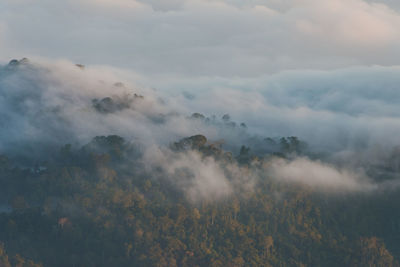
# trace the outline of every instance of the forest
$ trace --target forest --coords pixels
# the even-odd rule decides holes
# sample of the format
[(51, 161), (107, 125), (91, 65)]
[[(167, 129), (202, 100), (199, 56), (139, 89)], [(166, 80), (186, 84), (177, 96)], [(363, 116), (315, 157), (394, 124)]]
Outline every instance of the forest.
[[(309, 187), (296, 185), (268, 177), (258, 180), (253, 191), (237, 190), (232, 194), (215, 199), (188, 200), (184, 192), (177, 187), (172, 180), (164, 179), (162, 171), (157, 175), (146, 169), (140, 147), (125, 141), (121, 136), (97, 136), (89, 144), (76, 148), (66, 145), (45, 162), (29, 168), (20, 166), (5, 156), (0, 157), (0, 180), (2, 211), (0, 218), (0, 254), (1, 266), (383, 266), (398, 266), (400, 230), (400, 218), (396, 211), (400, 202), (398, 190), (371, 195), (362, 192), (337, 195), (322, 193)], [(242, 147), (238, 155), (233, 156), (214, 144), (210, 144), (205, 136), (195, 135), (170, 144), (170, 149), (175, 154), (194, 152), (204, 160), (211, 157), (223, 168), (232, 163), (249, 172), (256, 172), (266, 159), (252, 155), (248, 148)], [(279, 150), (274, 157), (285, 157), (294, 150), (299, 149), (297, 137), (280, 139)]]

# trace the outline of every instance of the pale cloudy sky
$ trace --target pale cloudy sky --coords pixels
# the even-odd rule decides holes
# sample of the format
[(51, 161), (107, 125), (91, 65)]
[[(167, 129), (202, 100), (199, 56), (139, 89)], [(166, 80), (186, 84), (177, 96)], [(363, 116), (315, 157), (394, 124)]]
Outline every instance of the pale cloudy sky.
[(98, 64), (130, 69), (141, 74), (186, 77), (254, 77), (287, 70), (312, 69), (327, 70), (357, 66), (381, 65), (386, 66), (398, 65), (400, 60), (400, 4), (394, 0), (367, 1), (361, 0), (161, 0), (1, 0), (0, 5), (0, 61), (7, 62), (10, 58), (39, 57), (68, 60), (85, 64)]

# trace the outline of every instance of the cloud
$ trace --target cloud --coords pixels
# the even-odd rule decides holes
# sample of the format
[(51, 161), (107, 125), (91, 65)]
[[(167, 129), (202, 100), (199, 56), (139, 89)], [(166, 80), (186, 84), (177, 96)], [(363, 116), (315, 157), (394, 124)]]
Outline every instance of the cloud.
[(0, 62), (5, 58), (9, 57), (13, 54), (13, 50), (11, 46), (12, 46), (9, 42), (7, 38), (8, 31), (7, 28), (7, 24), (0, 19)]
[[(172, 93), (177, 106), (187, 106), (199, 112), (206, 110), (208, 114), (222, 115), (228, 112), (236, 121), (244, 121), (252, 132), (264, 136), (287, 136), (296, 135), (319, 148), (335, 151), (360, 148), (379, 144), (389, 148), (400, 144), (395, 135), (400, 126), (399, 113), (397, 106), (397, 101), (400, 97), (398, 88), (400, 67), (375, 67), (356, 67), (330, 71), (303, 70), (284, 72), (278, 74), (246, 79), (238, 78), (234, 79), (212, 78), (191, 79), (177, 78), (160, 79), (160, 83), (156, 83), (156, 87)], [(194, 100), (189, 100), (183, 97), (179, 98), (180, 92), (191, 92)]]
[(365, 2), (372, 3), (380, 3), (388, 6), (393, 9), (398, 10), (400, 10), (400, 3), (398, 1), (394, 0), (368, 0)]
[(117, 0), (113, 1), (107, 0), (89, 0), (77, 1), (73, 0), (71, 3), (71, 6), (79, 9), (82, 8), (86, 12), (101, 12), (101, 13), (106, 11), (107, 13), (116, 15), (119, 13), (124, 12), (124, 10), (128, 10), (130, 12), (134, 12), (136, 13), (142, 11), (151, 11), (148, 7), (139, 1), (131, 0)]
[(293, 69), (332, 69), (351, 66), (376, 64), (388, 66), (399, 63), (397, 49), (399, 42), (400, 17), (398, 9), (384, 3), (367, 2), (360, 0), (308, 1), (208, 1), (186, 0), (155, 1), (143, 0), (139, 1), (129, 0), (110, 1), (106, 0), (93, 0), (77, 1), (73, 0), (64, 2), (42, 1), (38, 4), (25, 4), (26, 1), (4, 1), (0, 14), (8, 29), (8, 46), (18, 52), (15, 56), (22, 57), (38, 56), (56, 58), (67, 58), (74, 61), (89, 64), (105, 64), (129, 68), (146, 75), (163, 74), (168, 75), (172, 74), (193, 77), (205, 76), (240, 77), (251, 77)]
[(140, 2), (148, 4), (156, 11), (171, 11), (178, 10), (182, 8), (186, 1), (184, 0), (167, 0), (163, 1), (151, 0), (139, 0)]
[(270, 171), (272, 177), (278, 180), (306, 185), (310, 187), (324, 190), (344, 192), (347, 191), (362, 191), (367, 192), (376, 189), (377, 185), (372, 184), (368, 179), (364, 173), (356, 172), (344, 169), (338, 169), (331, 165), (317, 161), (313, 161), (306, 158), (298, 158), (292, 161), (288, 161), (284, 159), (275, 159), (268, 163), (267, 171)]
[(86, 143), (91, 140), (94, 136), (115, 134), (120, 135), (128, 140), (150, 145), (155, 144), (166, 145), (183, 137), (201, 133), (212, 139), (217, 140), (225, 136), (233, 140), (238, 138), (242, 133), (241, 129), (234, 130), (222, 127), (215, 124), (206, 124), (202, 121), (188, 118), (193, 112), (188, 106), (177, 106), (173, 97), (150, 88), (138, 86), (135, 82), (135, 73), (127, 71), (104, 67), (79, 67), (70, 62), (64, 61), (39, 63), (24, 60), (13, 62), (1, 68), (0, 75), (0, 152), (16, 152), (29, 154), (44, 150), (49, 147), (70, 143), (78, 146)]
[(320, 38), (334, 45), (366, 47), (384, 46), (394, 41), (398, 38), (398, 33), (396, 27), (400, 23), (400, 19), (399, 15), (388, 7), (382, 4), (372, 3), (369, 4), (363, 1), (357, 0), (349, 1), (305, 1), (298, 6), (298, 17), (295, 24), (300, 33), (309, 36), (314, 40)]
[(4, 37), (5, 31), (5, 26), (4, 24), (0, 22), (0, 46), (3, 47), (4, 47), (5, 43)]
[(148, 172), (154, 174), (154, 170), (161, 170), (161, 179), (167, 179), (184, 192), (186, 197), (193, 202), (206, 199), (211, 200), (217, 200), (229, 196), (233, 191), (233, 187), (230, 181), (228, 180), (224, 171), (219, 164), (213, 158), (209, 157), (203, 159), (199, 153), (192, 151), (177, 154), (167, 149), (163, 150), (157, 147), (151, 147), (145, 151), (144, 161), (148, 169)]
[[(119, 134), (130, 139), (138, 138), (149, 143), (167, 143), (183, 137), (201, 133), (213, 140), (224, 139), (227, 147), (240, 147), (251, 135), (268, 136), (297, 136), (306, 141), (311, 148), (321, 151), (335, 152), (364, 149), (378, 145), (388, 149), (400, 144), (395, 135), (400, 129), (400, 114), (396, 105), (400, 97), (398, 88), (400, 67), (361, 67), (330, 71), (294, 71), (248, 79), (227, 79), (217, 78), (185, 79), (166, 77), (143, 76), (131, 71), (101, 66), (88, 66), (83, 71), (68, 61), (52, 62), (34, 63), (14, 71), (2, 72), (0, 82), (0, 97), (3, 129), (2, 139), (9, 142), (0, 142), (3, 147), (21, 140), (40, 140), (45, 136), (50, 140), (63, 143), (72, 142), (84, 143), (96, 135)], [(208, 124), (185, 118), (195, 112), (200, 112), (207, 116), (230, 114), (233, 121), (247, 123), (248, 133)], [(159, 91), (140, 85), (150, 83), (151, 78)], [(144, 95), (144, 99), (135, 99), (134, 94)], [(126, 86), (115, 86), (122, 81)]]

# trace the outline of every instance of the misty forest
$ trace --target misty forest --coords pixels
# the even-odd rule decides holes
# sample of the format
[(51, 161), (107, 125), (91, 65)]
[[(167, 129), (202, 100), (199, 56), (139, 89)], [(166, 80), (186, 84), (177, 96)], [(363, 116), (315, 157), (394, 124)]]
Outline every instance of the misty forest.
[[(377, 133), (369, 138), (361, 134), (331, 134), (327, 131), (319, 138), (304, 134), (304, 129), (298, 127), (300, 135), (276, 135), (280, 111), (270, 108), (262, 120), (239, 121), (222, 110), (231, 108), (228, 104), (216, 109), (206, 105), (208, 99), (236, 98), (231, 92), (203, 97), (188, 92), (167, 94), (147, 87), (134, 86), (103, 70), (65, 62), (37, 62), (23, 58), (3, 65), (0, 72), (0, 266), (252, 266), (400, 266), (400, 215), (398, 211), (400, 200), (400, 148)], [(321, 133), (322, 122), (314, 121), (305, 123), (302, 118), (289, 119), (282, 115), (284, 125), (308, 124), (309, 132)], [(237, 106), (251, 110), (250, 105), (238, 101)]]

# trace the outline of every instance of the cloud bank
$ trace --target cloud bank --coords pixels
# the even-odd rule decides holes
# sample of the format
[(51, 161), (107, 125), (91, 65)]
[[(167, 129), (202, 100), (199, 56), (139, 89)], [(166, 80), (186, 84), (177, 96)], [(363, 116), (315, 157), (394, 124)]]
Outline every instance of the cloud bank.
[(400, 73), (400, 67), (365, 67), (331, 71), (292, 71), (243, 81), (232, 79), (169, 80), (162, 90), (151, 89), (140, 85), (146, 78), (133, 72), (103, 67), (88, 67), (83, 70), (69, 62), (55, 62), (22, 64), (13, 70), (8, 65), (3, 68), (0, 81), (2, 109), (2, 127), (8, 131), (3, 132), (3, 141), (8, 136), (15, 139), (14, 141), (2, 142), (2, 146), (24, 139), (31, 140), (48, 135), (48, 140), (57, 139), (70, 142), (85, 142), (95, 135), (119, 134), (127, 137), (146, 140), (150, 143), (167, 143), (186, 136), (203, 133), (213, 140), (226, 139), (227, 142), (244, 141), (238, 137), (244, 134), (239, 126), (237, 131), (226, 130), (194, 120), (186, 119), (193, 113), (198, 112), (210, 117), (215, 114), (219, 118), (228, 113), (234, 122), (246, 122), (248, 135), (273, 136), (297, 136), (306, 141), (310, 146), (320, 150), (337, 151), (364, 149), (378, 145), (389, 148), (399, 145), (399, 141), (396, 137), (400, 124), (397, 105), (400, 95), (398, 88)]
[(7, 0), (0, 5), (0, 23), (8, 29), (4, 33), (4, 46), (8, 47), (0, 53), (0, 58), (5, 61), (12, 57), (37, 57), (64, 58), (88, 64), (104, 64), (129, 68), (146, 75), (171, 74), (189, 77), (251, 77), (293, 69), (331, 69), (374, 64), (388, 66), (398, 64), (400, 57), (398, 51), (400, 39), (400, 14), (396, 1), (328, 0), (277, 1), (265, 0), (236, 1), (232, 0), (170, 0), (166, 1), (138, 0), (78, 0), (57, 2), (46, 0), (34, 3), (30, 0), (11, 1)]

